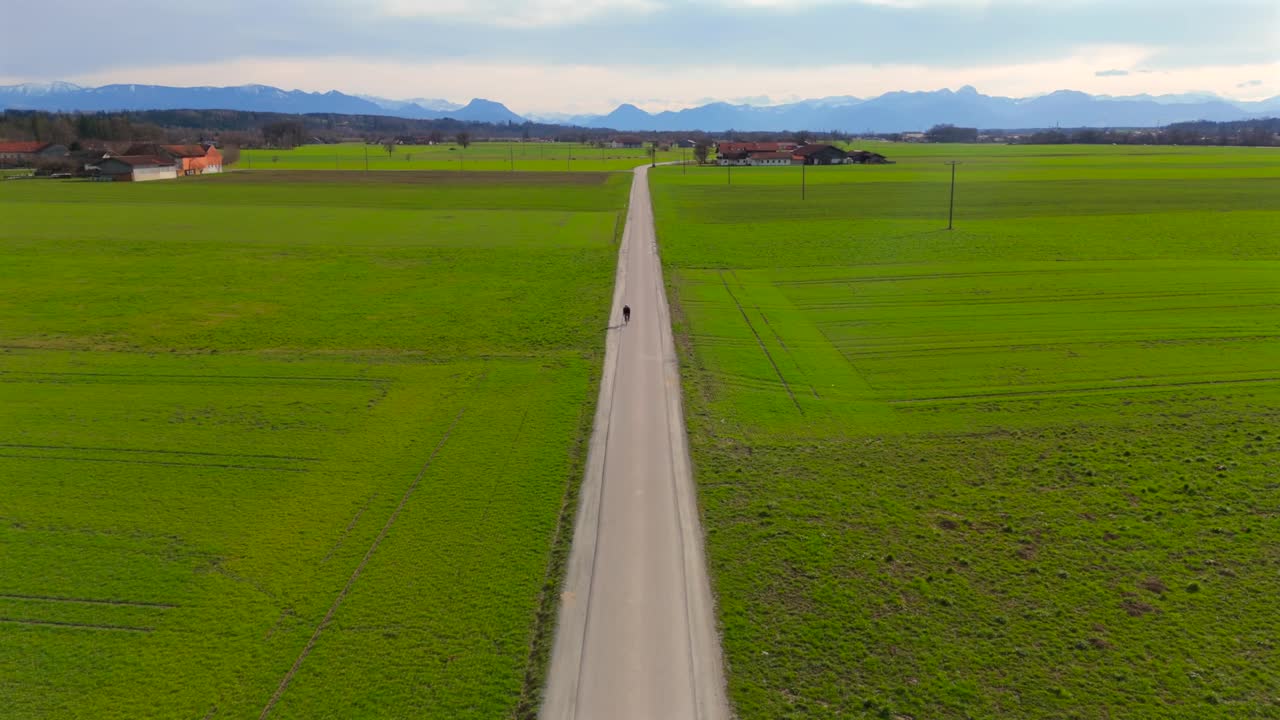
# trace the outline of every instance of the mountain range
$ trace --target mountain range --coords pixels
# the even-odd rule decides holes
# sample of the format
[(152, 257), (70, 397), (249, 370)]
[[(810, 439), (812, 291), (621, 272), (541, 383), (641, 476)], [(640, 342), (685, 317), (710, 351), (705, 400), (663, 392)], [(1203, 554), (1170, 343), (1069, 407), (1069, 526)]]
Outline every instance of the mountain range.
[(498, 102), (477, 98), (463, 105), (440, 99), (393, 100), (365, 95), (349, 95), (336, 91), (314, 93), (257, 85), (182, 88), (164, 86), (118, 84), (92, 88), (59, 82), (0, 86), (0, 108), (57, 111), (216, 109), (288, 113), (330, 113), (500, 123), (522, 123), (528, 120), (629, 131), (772, 131), (793, 130), (863, 132), (889, 132), (923, 130), (940, 123), (983, 128), (1112, 127), (1146, 127), (1193, 120), (1227, 121), (1280, 115), (1280, 96), (1257, 102), (1231, 101), (1206, 92), (1178, 95), (1096, 96), (1066, 89), (1028, 99), (985, 95), (970, 86), (922, 92), (891, 92), (872, 98), (837, 96), (766, 106), (716, 102), (682, 110), (651, 113), (627, 103), (604, 115), (532, 114), (525, 118)]

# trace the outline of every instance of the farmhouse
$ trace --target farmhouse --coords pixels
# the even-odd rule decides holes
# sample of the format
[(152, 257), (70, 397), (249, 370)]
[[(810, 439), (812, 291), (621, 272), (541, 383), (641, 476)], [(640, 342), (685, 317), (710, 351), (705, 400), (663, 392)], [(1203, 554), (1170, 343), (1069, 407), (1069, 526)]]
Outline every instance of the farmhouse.
[(130, 147), (124, 154), (130, 156), (149, 156), (168, 159), (173, 163), (178, 174), (187, 176), (222, 172), (222, 156), (220, 151), (212, 145), (166, 145), (138, 144)]
[(793, 164), (793, 155), (789, 152), (760, 152), (748, 154), (746, 158), (746, 164), (753, 166), (768, 166), (789, 165)]
[(773, 152), (787, 152), (797, 147), (797, 143), (787, 142), (741, 142), (725, 141), (717, 144), (717, 155), (744, 153)]
[(57, 158), (68, 156), (68, 147), (61, 145), (47, 142), (33, 141), (24, 142), (0, 142), (0, 160), (5, 160), (31, 162), (38, 159)]
[(156, 180), (173, 179), (178, 176), (178, 166), (170, 158), (145, 155), (125, 155), (121, 156), (109, 156), (86, 168), (101, 180), (121, 182), (140, 182)]
[(619, 137), (613, 139), (608, 143), (608, 147), (615, 149), (642, 149), (644, 144), (641, 139), (634, 137)]
[(795, 164), (814, 165), (821, 165), (844, 164), (847, 157), (847, 152), (833, 146), (825, 144), (808, 144), (792, 150), (792, 154)]

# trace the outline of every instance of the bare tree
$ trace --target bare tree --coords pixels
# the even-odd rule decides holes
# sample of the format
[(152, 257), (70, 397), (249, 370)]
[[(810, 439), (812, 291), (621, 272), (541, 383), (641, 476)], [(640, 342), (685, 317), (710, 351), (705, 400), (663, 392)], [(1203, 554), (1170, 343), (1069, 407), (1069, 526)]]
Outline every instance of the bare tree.
[(428, 138), (431, 144), (434, 145), (440, 144), (445, 139), (443, 134), (439, 129), (434, 129), (430, 131)]
[(241, 154), (240, 146), (231, 145), (230, 146), (226, 146), (221, 150), (223, 159), (222, 162), (224, 166), (228, 166), (236, 164), (240, 160)]
[(809, 141), (811, 136), (809, 132), (803, 130), (796, 133), (794, 137), (796, 142), (802, 145), (807, 144)]
[(465, 131), (461, 131), (455, 137), (456, 143), (465, 150), (471, 144), (472, 140), (470, 133)]
[(390, 158), (393, 154), (396, 148), (396, 144), (393, 140), (388, 140), (383, 143), (383, 147), (386, 152)]
[(710, 144), (707, 140), (699, 140), (694, 147), (694, 156), (699, 165), (706, 163), (709, 154)]

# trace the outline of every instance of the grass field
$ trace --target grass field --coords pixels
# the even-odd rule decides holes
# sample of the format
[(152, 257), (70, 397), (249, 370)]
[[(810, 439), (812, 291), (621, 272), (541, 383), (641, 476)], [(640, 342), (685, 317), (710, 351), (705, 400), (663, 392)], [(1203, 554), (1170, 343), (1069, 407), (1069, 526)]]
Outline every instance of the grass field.
[[(742, 718), (1166, 718), (1270, 717), (1280, 713), (1280, 615), (1274, 608), (1280, 585), (1280, 158), (1272, 149), (932, 146), (882, 148), (898, 165), (807, 169), (804, 201), (799, 168), (734, 169), (659, 169), (652, 178), (656, 215), (682, 356), (691, 442), (724, 638), (731, 697)], [(946, 231), (950, 159), (959, 159), (955, 229)]]
[(4, 718), (258, 718), (477, 718), (527, 716), (536, 703), (554, 603), (559, 522), (580, 477), (582, 444), (589, 429), (628, 177), (617, 174), (232, 174), (146, 185), (54, 182), (0, 184), (0, 500), (0, 695)]
[[(319, 170), (428, 170), (546, 172), (626, 172), (652, 158), (648, 149), (610, 149), (575, 143), (481, 142), (463, 148), (454, 144), (427, 146), (398, 146), (388, 155), (383, 146), (358, 143), (302, 146), (292, 150), (244, 150), (237, 168), (242, 169)], [(657, 153), (657, 162), (693, 160), (693, 151), (676, 149)]]

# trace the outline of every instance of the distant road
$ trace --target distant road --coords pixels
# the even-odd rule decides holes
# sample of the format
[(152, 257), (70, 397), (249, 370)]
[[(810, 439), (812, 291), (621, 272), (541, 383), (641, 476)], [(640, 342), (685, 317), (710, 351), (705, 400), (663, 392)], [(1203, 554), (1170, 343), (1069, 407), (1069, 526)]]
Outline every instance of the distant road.
[[(646, 166), (636, 169), (619, 261), (600, 397), (580, 501), (546, 693), (540, 715), (545, 720), (724, 720), (729, 718), (721, 656), (688, 456), (678, 369), (653, 224)], [(623, 326), (622, 305), (631, 306), (631, 323)]]

